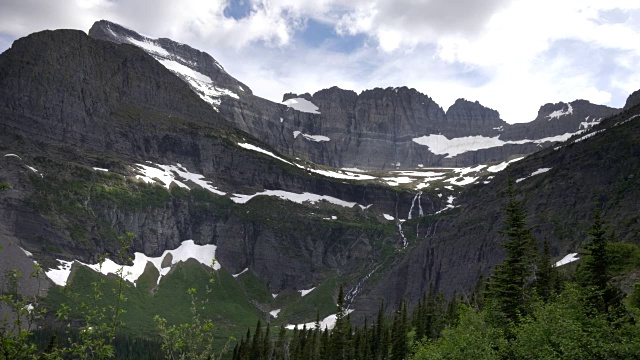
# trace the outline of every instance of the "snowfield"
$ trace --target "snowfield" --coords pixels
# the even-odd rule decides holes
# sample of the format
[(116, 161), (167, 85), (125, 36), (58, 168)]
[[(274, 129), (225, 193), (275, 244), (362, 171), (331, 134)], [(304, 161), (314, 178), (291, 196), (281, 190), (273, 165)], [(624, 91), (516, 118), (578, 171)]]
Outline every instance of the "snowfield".
[(298, 111), (315, 114), (320, 114), (319, 109), (316, 105), (309, 101), (303, 98), (291, 98), (281, 103)]
[[(160, 273), (157, 280), (158, 285), (163, 276), (167, 274), (173, 265), (189, 259), (194, 259), (206, 266), (212, 267), (215, 270), (220, 269), (220, 264), (214, 261), (215, 257), (216, 245), (211, 244), (203, 245), (197, 245), (191, 240), (187, 240), (182, 242), (178, 248), (171, 250), (165, 250), (161, 256), (157, 257), (149, 257), (144, 254), (139, 252), (135, 252), (132, 266), (118, 264), (110, 259), (106, 259), (102, 264), (87, 264), (76, 260), (72, 261), (56, 260), (60, 263), (57, 268), (48, 270), (45, 273), (54, 283), (60, 286), (65, 286), (71, 271), (71, 267), (75, 263), (85, 266), (97, 272), (104, 274), (116, 274), (122, 267), (122, 278), (136, 285), (138, 278), (143, 274), (148, 262), (150, 262)], [(167, 267), (162, 267), (163, 260), (169, 253), (172, 259), (171, 264)]]

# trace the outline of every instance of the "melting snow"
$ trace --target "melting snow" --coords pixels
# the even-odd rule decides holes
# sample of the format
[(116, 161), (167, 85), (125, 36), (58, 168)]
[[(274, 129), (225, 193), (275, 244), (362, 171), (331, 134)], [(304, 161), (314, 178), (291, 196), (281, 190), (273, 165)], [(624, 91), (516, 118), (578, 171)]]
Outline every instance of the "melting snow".
[(282, 309), (278, 309), (270, 311), (270, 315), (274, 318), (277, 318), (279, 313), (281, 310)]
[[(79, 261), (74, 261), (80, 264), (88, 267), (97, 272), (100, 272), (106, 275), (111, 273), (116, 274), (118, 270), (123, 269), (122, 275), (124, 279), (135, 284), (138, 279), (143, 273), (148, 262), (152, 263), (160, 273), (156, 282), (159, 284), (161, 278), (169, 272), (170, 267), (162, 268), (162, 263), (166, 255), (171, 253), (172, 259), (171, 265), (190, 259), (194, 259), (203, 264), (211, 267), (215, 270), (220, 269), (220, 264), (214, 261), (215, 257), (216, 245), (211, 244), (205, 245), (197, 245), (191, 240), (187, 240), (182, 242), (180, 246), (173, 250), (165, 250), (160, 257), (149, 257), (142, 253), (138, 252), (134, 254), (133, 266), (124, 265), (120, 265), (109, 259), (105, 259), (102, 265), (98, 264), (86, 264)], [(44, 273), (56, 284), (62, 286), (66, 285), (73, 261), (58, 260), (59, 264), (58, 269), (50, 269)]]
[(42, 177), (43, 177), (43, 173), (42, 175), (38, 170), (33, 167), (29, 166), (25, 164), (25, 166), (38, 175)]
[(276, 155), (269, 151), (263, 149), (251, 144), (247, 143), (238, 143), (239, 146), (246, 149), (256, 151), (265, 154), (290, 165), (294, 165), (293, 163), (286, 160)]
[(367, 172), (364, 170), (362, 170), (358, 168), (354, 167), (355, 168), (341, 168), (341, 170), (349, 171), (354, 172)]
[[(329, 329), (329, 330), (333, 329), (335, 325), (337, 320), (337, 314), (333, 314), (326, 317), (320, 321), (320, 329)], [(298, 329), (302, 329), (306, 326), (306, 329), (311, 329), (315, 327), (315, 322), (310, 322), (308, 323), (299, 324), (295, 325), (288, 324), (284, 327), (287, 329), (292, 330), (297, 327)], [(347, 315), (354, 311), (350, 309), (345, 311), (345, 315)]]
[(227, 89), (217, 87), (212, 84), (190, 77), (185, 77), (186, 81), (203, 100), (212, 105), (213, 109), (217, 111), (217, 108), (221, 103), (220, 97), (224, 96), (228, 96), (239, 100), (239, 96), (235, 93)]
[(31, 257), (34, 255), (30, 252), (26, 250), (21, 247), (19, 247), (25, 254), (26, 256)]
[(95, 167), (92, 168), (96, 171), (99, 171), (108, 172), (108, 169), (101, 168)]
[(454, 185), (463, 186), (473, 183), (479, 178), (477, 177), (454, 177), (444, 181)]
[(234, 194), (231, 198), (232, 201), (243, 204), (257, 196), (274, 196), (286, 200), (292, 201), (301, 204), (304, 202), (309, 202), (313, 204), (323, 200), (333, 204), (349, 208), (358, 205), (356, 202), (349, 202), (329, 196), (316, 194), (305, 192), (301, 194), (280, 190), (266, 190), (252, 195)]
[(277, 298), (277, 297), (279, 294), (272, 293), (272, 296), (274, 299)]
[(316, 114), (320, 114), (319, 109), (316, 105), (309, 101), (303, 98), (294, 98), (284, 101), (282, 104), (299, 111), (304, 112)]
[(330, 141), (330, 138), (326, 136), (320, 135), (311, 135), (303, 133), (299, 131), (293, 131), (293, 135), (296, 139), (298, 135), (302, 135), (305, 139), (316, 142), (321, 142)]
[(470, 167), (454, 169), (454, 172), (458, 173), (461, 175), (465, 175), (469, 173), (476, 172), (478, 172), (488, 166), (486, 165), (479, 165), (475, 167)]
[(516, 183), (518, 183), (530, 177), (547, 172), (552, 169), (550, 168), (541, 168), (531, 173), (530, 175), (523, 178), (520, 178), (516, 180)]
[(573, 109), (571, 104), (569, 102), (566, 112), (564, 109), (564, 105), (562, 109), (554, 111), (550, 115), (546, 116), (549, 118), (549, 122), (552, 119), (556, 118), (556, 119), (562, 116), (571, 114), (573, 113)]
[(557, 267), (579, 260), (580, 259), (576, 256), (579, 254), (575, 253), (570, 253), (563, 258), (557, 262), (556, 262), (554, 266)]
[(149, 39), (145, 40), (147, 41), (142, 41), (136, 40), (132, 38), (126, 38), (127, 41), (136, 46), (141, 48), (147, 52), (151, 52), (160, 55), (165, 56), (169, 56), (170, 54), (166, 50)]
[(595, 135), (604, 131), (604, 129), (602, 130), (594, 131), (579, 138), (573, 141), (572, 143), (576, 143), (587, 139), (594, 136)]
[[(376, 177), (364, 174), (356, 174), (348, 172), (339, 172), (326, 170), (310, 169), (306, 169), (312, 172), (329, 177), (340, 179), (357, 180), (369, 180), (376, 179)], [(302, 166), (297, 165), (300, 167)]]
[(71, 268), (73, 261), (66, 261), (58, 259), (59, 264), (56, 269), (51, 269), (45, 272), (46, 276), (50, 278), (55, 284), (61, 286), (65, 286), (68, 278), (70, 274)]
[(191, 189), (181, 181), (176, 180), (175, 173), (183, 180), (192, 182), (209, 191), (218, 195), (224, 195), (227, 193), (217, 190), (217, 188), (212, 186), (209, 181), (205, 181), (203, 175), (193, 173), (189, 172), (186, 168), (179, 164), (175, 165), (167, 165), (153, 164), (154, 165), (160, 168), (160, 169), (142, 164), (135, 164), (139, 167), (138, 172), (142, 173), (142, 175), (137, 175), (136, 177), (148, 183), (154, 183), (156, 178), (163, 183), (166, 188), (169, 189), (171, 184), (175, 183), (179, 186), (186, 189)]
[(246, 268), (240, 272), (236, 274), (233, 274), (232, 277), (236, 278), (249, 270), (250, 269)]
[(423, 177), (438, 177), (445, 174), (445, 173), (440, 172), (424, 171), (391, 171), (400, 175), (410, 176)]
[[(445, 211), (456, 207), (453, 205), (453, 201), (455, 200), (455, 197), (451, 195), (449, 195), (447, 199), (447, 205), (442, 209), (436, 212), (435, 214), (438, 214)], [(441, 195), (440, 193), (439, 195)]]
[(541, 144), (547, 142), (557, 142), (565, 140), (578, 133), (566, 133), (562, 135), (532, 140), (527, 139), (510, 141), (504, 141), (499, 139), (499, 135), (491, 138), (482, 136), (472, 136), (449, 139), (442, 135), (437, 135), (433, 134), (411, 139), (416, 143), (427, 146), (431, 152), (437, 155), (447, 155), (446, 158), (451, 158), (466, 152), (502, 146), (508, 144), (521, 144), (530, 143)]
[(172, 71), (206, 83), (210, 83), (212, 82), (209, 77), (194, 70), (173, 60), (163, 59), (160, 58), (156, 60), (168, 69)]
[(412, 178), (405, 176), (401, 177), (389, 177), (381, 178), (386, 181), (388, 185), (393, 186), (397, 186), (400, 184), (411, 183), (417, 180)]
[(487, 171), (492, 172), (499, 172), (505, 169), (506, 169), (507, 166), (512, 163), (520, 160), (524, 158), (525, 157), (520, 157), (507, 161), (503, 162), (497, 165), (491, 166), (487, 168)]
[(22, 160), (21, 157), (15, 154), (7, 154), (3, 156), (6, 157), (15, 157), (19, 159), (20, 160)]
[(384, 213), (383, 216), (385, 219), (390, 221), (395, 219), (394, 217), (388, 214)]
[(308, 294), (316, 288), (314, 286), (313, 288), (306, 290), (301, 290), (297, 291), (300, 292), (302, 297), (306, 296)]

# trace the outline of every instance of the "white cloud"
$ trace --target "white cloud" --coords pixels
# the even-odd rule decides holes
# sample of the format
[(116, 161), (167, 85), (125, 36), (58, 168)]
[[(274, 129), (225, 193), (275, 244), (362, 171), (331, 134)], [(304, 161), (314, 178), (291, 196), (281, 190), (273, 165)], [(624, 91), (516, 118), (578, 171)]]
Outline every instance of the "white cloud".
[[(520, 122), (533, 120), (541, 104), (583, 98), (593, 102), (619, 106), (624, 104), (624, 94), (640, 88), (640, 72), (636, 65), (640, 58), (640, 2), (624, 0), (486, 0), (401, 0), (393, 1), (371, 0), (247, 0), (250, 8), (247, 16), (237, 20), (224, 15), (229, 0), (205, 0), (182, 2), (167, 0), (137, 0), (124, 2), (108, 0), (61, 0), (57, 1), (5, 0), (0, 15), (0, 47), (8, 37), (19, 37), (41, 29), (75, 28), (87, 31), (95, 20), (108, 19), (154, 37), (168, 37), (208, 52), (218, 60), (227, 71), (251, 87), (256, 94), (280, 102), (284, 92), (312, 92), (335, 85), (357, 91), (369, 88), (407, 85), (431, 96), (445, 109), (460, 97), (479, 101), (484, 105), (498, 110), (507, 122)], [(353, 35), (364, 36), (364, 45), (344, 54), (325, 46), (310, 48), (298, 39), (310, 18), (335, 29), (335, 33), (324, 35), (347, 39)], [(598, 59), (585, 58), (567, 47), (566, 40)], [(614, 10), (619, 13), (613, 21), (605, 13)]]

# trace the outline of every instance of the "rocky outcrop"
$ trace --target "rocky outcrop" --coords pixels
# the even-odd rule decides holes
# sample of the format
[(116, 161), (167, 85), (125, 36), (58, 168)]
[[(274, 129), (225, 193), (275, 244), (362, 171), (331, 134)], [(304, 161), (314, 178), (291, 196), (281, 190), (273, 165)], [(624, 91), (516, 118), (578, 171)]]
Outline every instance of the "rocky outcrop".
[(631, 108), (639, 104), (640, 104), (640, 90), (637, 90), (631, 94), (627, 99), (624, 108), (626, 110)]

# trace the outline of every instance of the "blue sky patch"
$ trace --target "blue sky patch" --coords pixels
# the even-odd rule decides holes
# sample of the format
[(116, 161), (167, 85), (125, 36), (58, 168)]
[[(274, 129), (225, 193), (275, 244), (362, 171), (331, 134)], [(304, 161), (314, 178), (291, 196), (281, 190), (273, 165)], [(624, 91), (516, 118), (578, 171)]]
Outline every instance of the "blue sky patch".
[(224, 16), (228, 18), (233, 18), (237, 20), (247, 17), (250, 13), (252, 8), (249, 0), (231, 0), (228, 5), (224, 10)]
[(296, 34), (296, 38), (305, 45), (313, 48), (322, 47), (328, 50), (344, 53), (349, 53), (363, 46), (367, 37), (361, 33), (354, 36), (348, 35), (338, 35), (332, 25), (323, 23), (314, 19), (310, 18), (307, 19), (305, 28), (301, 30)]

